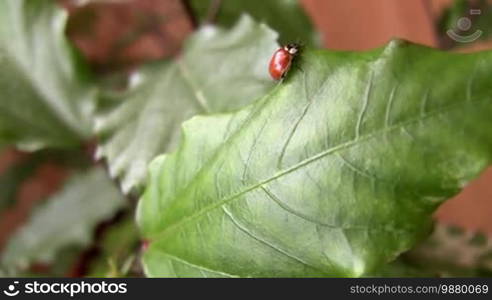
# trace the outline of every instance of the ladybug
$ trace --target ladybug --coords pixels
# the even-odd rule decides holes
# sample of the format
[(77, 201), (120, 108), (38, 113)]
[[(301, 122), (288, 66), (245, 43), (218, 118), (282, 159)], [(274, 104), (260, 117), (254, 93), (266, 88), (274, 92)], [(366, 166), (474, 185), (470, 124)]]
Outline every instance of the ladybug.
[(271, 76), (274, 80), (279, 80), (283, 78), (287, 73), (291, 66), (293, 60), (299, 53), (300, 49), (300, 45), (295, 43), (290, 43), (275, 51), (270, 61), (269, 66), (269, 72)]

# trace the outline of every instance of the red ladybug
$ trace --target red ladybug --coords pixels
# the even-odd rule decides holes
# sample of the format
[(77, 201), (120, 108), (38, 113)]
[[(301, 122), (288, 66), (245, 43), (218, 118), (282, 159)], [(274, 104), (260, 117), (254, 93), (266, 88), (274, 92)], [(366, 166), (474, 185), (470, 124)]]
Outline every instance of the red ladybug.
[(300, 45), (293, 43), (286, 45), (275, 52), (270, 60), (269, 69), (270, 74), (273, 79), (278, 80), (282, 79), (286, 74), (290, 68), (293, 60), (298, 54), (300, 49)]

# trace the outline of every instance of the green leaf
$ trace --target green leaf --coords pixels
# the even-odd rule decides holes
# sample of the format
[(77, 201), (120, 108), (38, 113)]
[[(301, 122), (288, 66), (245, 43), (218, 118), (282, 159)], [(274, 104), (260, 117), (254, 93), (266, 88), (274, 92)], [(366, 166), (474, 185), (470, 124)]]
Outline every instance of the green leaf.
[(62, 190), (48, 200), (33, 213), (28, 222), (10, 239), (2, 256), (1, 263), (7, 269), (25, 270), (32, 263), (41, 263), (48, 264), (56, 262), (59, 253), (68, 248), (76, 246), (83, 247), (89, 245), (92, 240), (93, 231), (99, 223), (110, 218), (120, 209), (126, 205), (126, 201), (107, 176), (104, 170), (100, 168), (96, 168), (83, 174), (74, 175)]
[(448, 53), (400, 41), (393, 41), (386, 47), (368, 52), (339, 52), (304, 50), (287, 78), (267, 95), (249, 106), (234, 113), (196, 117), (183, 124), (183, 140), (174, 154), (159, 157), (151, 163), (149, 184), (140, 202), (137, 217), (144, 238), (150, 241), (150, 245), (142, 260), (148, 276), (221, 276), (262, 277), (361, 276), (391, 261), (429, 233), (432, 224), (431, 215), (442, 202), (455, 194), (491, 162), (492, 146), (492, 86), (489, 81), (492, 70), (492, 51), (469, 55)]
[(365, 277), (379, 277), (392, 278), (399, 277), (397, 278), (408, 277), (412, 278), (433, 277), (438, 277), (438, 273), (415, 265), (401, 258), (399, 258), (394, 261), (371, 273), (366, 275)]
[(95, 107), (94, 89), (90, 84), (86, 69), (65, 38), (64, 33), (67, 14), (56, 6), (55, 1), (25, 0), (1, 0), (0, 6), (0, 141), (15, 143), (23, 149), (33, 150), (45, 147), (63, 147), (76, 145), (83, 139), (89, 136), (91, 131), (90, 117)]
[(11, 206), (15, 202), (18, 190), (21, 184), (28, 178), (32, 175), (38, 165), (41, 161), (39, 157), (35, 156), (36, 157), (30, 157), (11, 166), (6, 170), (0, 174), (0, 211), (1, 211)]
[[(315, 46), (320, 44), (319, 34), (317, 32), (301, 6), (298, 0), (270, 0), (266, 1), (260, 0), (252, 0), (248, 1), (236, 0), (229, 0), (225, 1), (221, 1), (215, 21), (220, 25), (230, 27), (239, 19), (241, 15), (246, 13), (250, 15), (257, 21), (265, 23), (280, 34), (280, 44), (299, 41), (307, 45)], [(206, 22), (210, 13), (214, 11), (217, 0), (190, 0), (190, 5), (201, 23)]]
[(96, 128), (101, 138), (101, 143), (96, 156), (107, 158), (111, 175), (121, 177), (122, 189), (126, 192), (141, 185), (144, 181), (148, 164), (154, 157), (173, 148), (179, 138), (179, 127), (180, 123), (198, 113), (203, 114), (229, 111), (239, 108), (267, 92), (274, 84), (268, 74), (268, 62), (274, 50), (278, 47), (275, 41), (276, 34), (263, 25), (254, 24), (250, 18), (244, 17), (232, 30), (228, 31), (212, 27), (206, 27), (194, 34), (186, 43), (184, 52), (175, 62), (162, 62), (152, 64), (134, 76), (133, 80), (139, 82), (131, 89), (122, 95), (113, 95), (101, 101), (109, 107), (96, 119)]
[[(45, 163), (51, 163), (63, 167), (73, 169), (79, 169), (84, 168), (91, 163), (91, 162), (81, 149), (47, 149), (23, 155), (26, 156), (9, 166), (4, 172), (0, 173), (0, 211), (10, 207), (16, 200), (17, 195), (23, 183), (32, 176), (34, 176), (39, 166)], [(2, 153), (0, 149), (0, 156)]]
[(127, 268), (129, 263), (133, 262), (135, 251), (139, 245), (139, 238), (134, 220), (132, 217), (128, 217), (121, 222), (112, 226), (104, 236), (100, 246), (100, 253), (98, 259), (91, 263), (89, 275), (91, 277), (125, 277), (128, 272)]

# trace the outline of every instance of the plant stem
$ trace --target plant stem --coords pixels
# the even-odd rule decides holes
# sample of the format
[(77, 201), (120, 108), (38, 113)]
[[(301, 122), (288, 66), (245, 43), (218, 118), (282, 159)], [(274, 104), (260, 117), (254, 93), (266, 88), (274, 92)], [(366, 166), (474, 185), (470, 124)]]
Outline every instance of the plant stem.
[(182, 0), (182, 5), (186, 13), (187, 14), (193, 29), (197, 29), (199, 24), (196, 16), (188, 0)]
[(222, 0), (212, 0), (210, 5), (208, 9), (207, 15), (205, 21), (206, 24), (211, 24), (215, 23), (222, 4)]

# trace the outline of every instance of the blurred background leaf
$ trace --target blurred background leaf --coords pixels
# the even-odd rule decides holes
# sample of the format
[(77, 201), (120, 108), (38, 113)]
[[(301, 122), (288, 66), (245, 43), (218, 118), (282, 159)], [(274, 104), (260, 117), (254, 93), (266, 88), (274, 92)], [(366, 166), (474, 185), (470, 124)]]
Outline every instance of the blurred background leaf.
[(370, 277), (492, 277), (492, 238), (481, 232), (474, 231), (452, 225), (447, 225), (437, 223), (431, 235), (411, 250), (403, 254), (393, 262), (368, 275)]
[[(17, 199), (18, 193), (23, 183), (31, 177), (38, 169), (42, 164), (54, 163), (60, 167), (75, 169), (83, 169), (90, 165), (91, 161), (83, 151), (79, 149), (46, 149), (29, 153), (23, 153), (18, 151), (14, 151), (20, 158), (8, 165), (4, 171), (0, 173), (0, 212), (5, 209), (9, 208)], [(0, 149), (0, 154), (4, 153)]]
[(136, 260), (137, 251), (140, 245), (139, 237), (133, 215), (129, 215), (123, 220), (112, 226), (105, 234), (98, 246), (99, 253), (97, 259), (91, 263), (87, 276), (92, 277), (123, 277), (133, 274), (129, 274), (130, 268)]
[(0, 2), (0, 91), (0, 140), (27, 150), (34, 150), (46, 147), (63, 147), (79, 145), (81, 141), (91, 135), (91, 117), (95, 107), (94, 91), (91, 85), (88, 71), (80, 58), (66, 40), (64, 31), (67, 15), (54, 1), (4, 0)]
[(437, 274), (440, 277), (492, 277), (492, 241), (491, 237), (479, 231), (470, 230), (459, 227), (441, 224), (437, 224), (431, 236), (416, 247), (404, 255), (405, 260), (416, 268)]
[(114, 216), (116, 212), (124, 208), (127, 203), (103, 169), (96, 167), (86, 173), (76, 174), (67, 182), (64, 188), (34, 210), (29, 221), (12, 236), (3, 252), (1, 259), (2, 268), (10, 273), (15, 272), (26, 272), (34, 264), (50, 265), (58, 262), (60, 255), (71, 249), (80, 249), (89, 245), (93, 239), (93, 231), (98, 224)]
[(279, 44), (285, 44), (291, 42), (299, 42), (308, 46), (318, 46), (322, 44), (318, 33), (303, 9), (299, 0), (251, 0), (247, 1), (239, 0), (188, 0), (193, 11), (201, 24), (212, 22), (222, 26), (230, 27), (237, 22), (242, 14), (248, 14), (253, 17), (256, 21), (265, 23), (274, 30), (279, 33)]
[(33, 172), (41, 161), (38, 157), (31, 157), (27, 159), (10, 166), (6, 171), (0, 173), (0, 211), (4, 210), (13, 204), (16, 200), (16, 196), (21, 184), (28, 178), (32, 175)]
[(368, 274), (363, 277), (384, 277), (388, 278), (397, 277), (436, 277), (437, 273), (421, 268), (410, 263), (403, 258), (400, 257), (394, 261)]
[(215, 27), (206, 27), (193, 34), (185, 45), (184, 51), (180, 57), (174, 61), (163, 61), (150, 64), (133, 76), (133, 87), (124, 93), (103, 95), (102, 103), (106, 106), (96, 120), (96, 129), (100, 137), (100, 142), (97, 155), (108, 159), (110, 175), (121, 178), (122, 189), (125, 193), (136, 187), (141, 187), (145, 179), (148, 163), (157, 155), (173, 148), (179, 139), (181, 122), (197, 114), (209, 114), (230, 111), (246, 105), (265, 93), (275, 85), (268, 73), (268, 62), (273, 52), (278, 46), (276, 42), (276, 34), (264, 25), (255, 24), (248, 16), (244, 16), (233, 29), (226, 30)]

